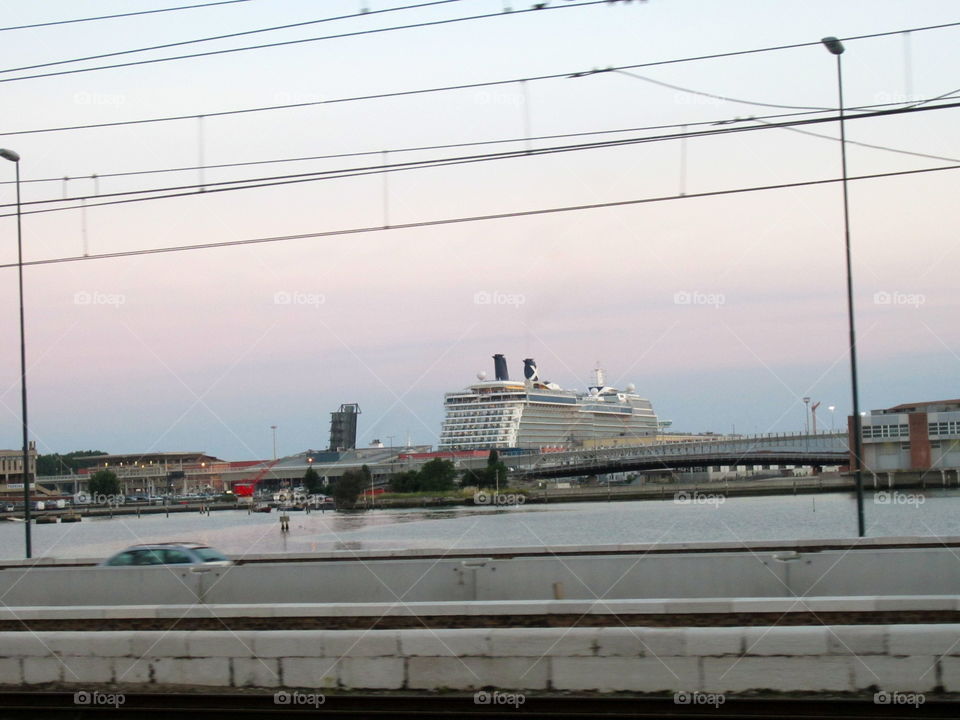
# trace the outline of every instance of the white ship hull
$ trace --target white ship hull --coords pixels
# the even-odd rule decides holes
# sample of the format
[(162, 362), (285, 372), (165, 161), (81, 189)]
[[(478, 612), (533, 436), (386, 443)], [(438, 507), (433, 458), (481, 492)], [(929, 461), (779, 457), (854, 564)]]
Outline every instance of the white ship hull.
[[(444, 401), (446, 413), (439, 444), (441, 450), (462, 450), (518, 448), (576, 447), (654, 442), (658, 429), (658, 421), (650, 401), (634, 393), (631, 386), (626, 393), (604, 385), (598, 372), (598, 383), (586, 393), (564, 390), (551, 383), (542, 383), (536, 376), (536, 367), (532, 360), (528, 360), (526, 381), (511, 381), (502, 377), (492, 381), (482, 380), (462, 391), (447, 393)], [(506, 375), (503, 365), (498, 365), (498, 375)]]

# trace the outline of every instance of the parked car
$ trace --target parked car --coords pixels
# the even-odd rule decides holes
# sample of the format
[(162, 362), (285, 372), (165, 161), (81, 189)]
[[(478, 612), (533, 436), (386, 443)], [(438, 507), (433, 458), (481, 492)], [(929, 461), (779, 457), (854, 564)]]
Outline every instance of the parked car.
[(190, 542), (172, 542), (166, 543), (143, 544), (132, 546), (112, 556), (99, 565), (113, 567), (164, 565), (221, 566), (231, 565), (232, 561), (215, 549), (202, 544)]

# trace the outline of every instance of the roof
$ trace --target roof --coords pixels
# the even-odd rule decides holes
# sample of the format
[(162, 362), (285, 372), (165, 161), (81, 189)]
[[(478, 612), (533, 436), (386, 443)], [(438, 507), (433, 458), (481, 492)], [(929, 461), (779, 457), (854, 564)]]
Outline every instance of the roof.
[(940, 400), (906, 403), (891, 407), (883, 411), (885, 413), (895, 413), (899, 412), (904, 413), (929, 408), (933, 406), (944, 407), (953, 406), (953, 409), (960, 409), (960, 399), (950, 399), (946, 400)]
[(134, 462), (148, 460), (152, 458), (169, 461), (170, 460), (183, 460), (193, 458), (202, 458), (215, 461), (221, 461), (217, 458), (207, 454), (203, 451), (189, 451), (187, 452), (149, 452), (118, 454), (108, 454), (77, 457), (76, 460), (80, 462), (91, 462), (96, 463), (110, 461), (110, 462), (129, 461)]

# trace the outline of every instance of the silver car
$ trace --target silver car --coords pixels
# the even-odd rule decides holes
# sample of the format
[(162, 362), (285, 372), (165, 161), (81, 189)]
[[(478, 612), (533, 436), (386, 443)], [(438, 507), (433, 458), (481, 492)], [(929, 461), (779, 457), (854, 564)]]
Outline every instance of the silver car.
[(171, 565), (215, 566), (229, 566), (233, 562), (216, 550), (203, 544), (191, 542), (172, 542), (135, 545), (110, 557), (99, 565), (113, 567)]

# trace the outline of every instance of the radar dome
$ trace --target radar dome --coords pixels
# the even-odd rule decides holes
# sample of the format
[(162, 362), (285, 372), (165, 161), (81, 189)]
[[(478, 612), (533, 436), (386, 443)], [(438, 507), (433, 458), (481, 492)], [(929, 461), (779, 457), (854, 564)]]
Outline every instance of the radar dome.
[(626, 387), (626, 392), (630, 393), (634, 393), (636, 391), (636, 387), (634, 383), (628, 383)]
[(481, 381), (485, 381), (487, 377), (487, 375), (486, 371), (479, 371), (476, 375), (477, 379)]

